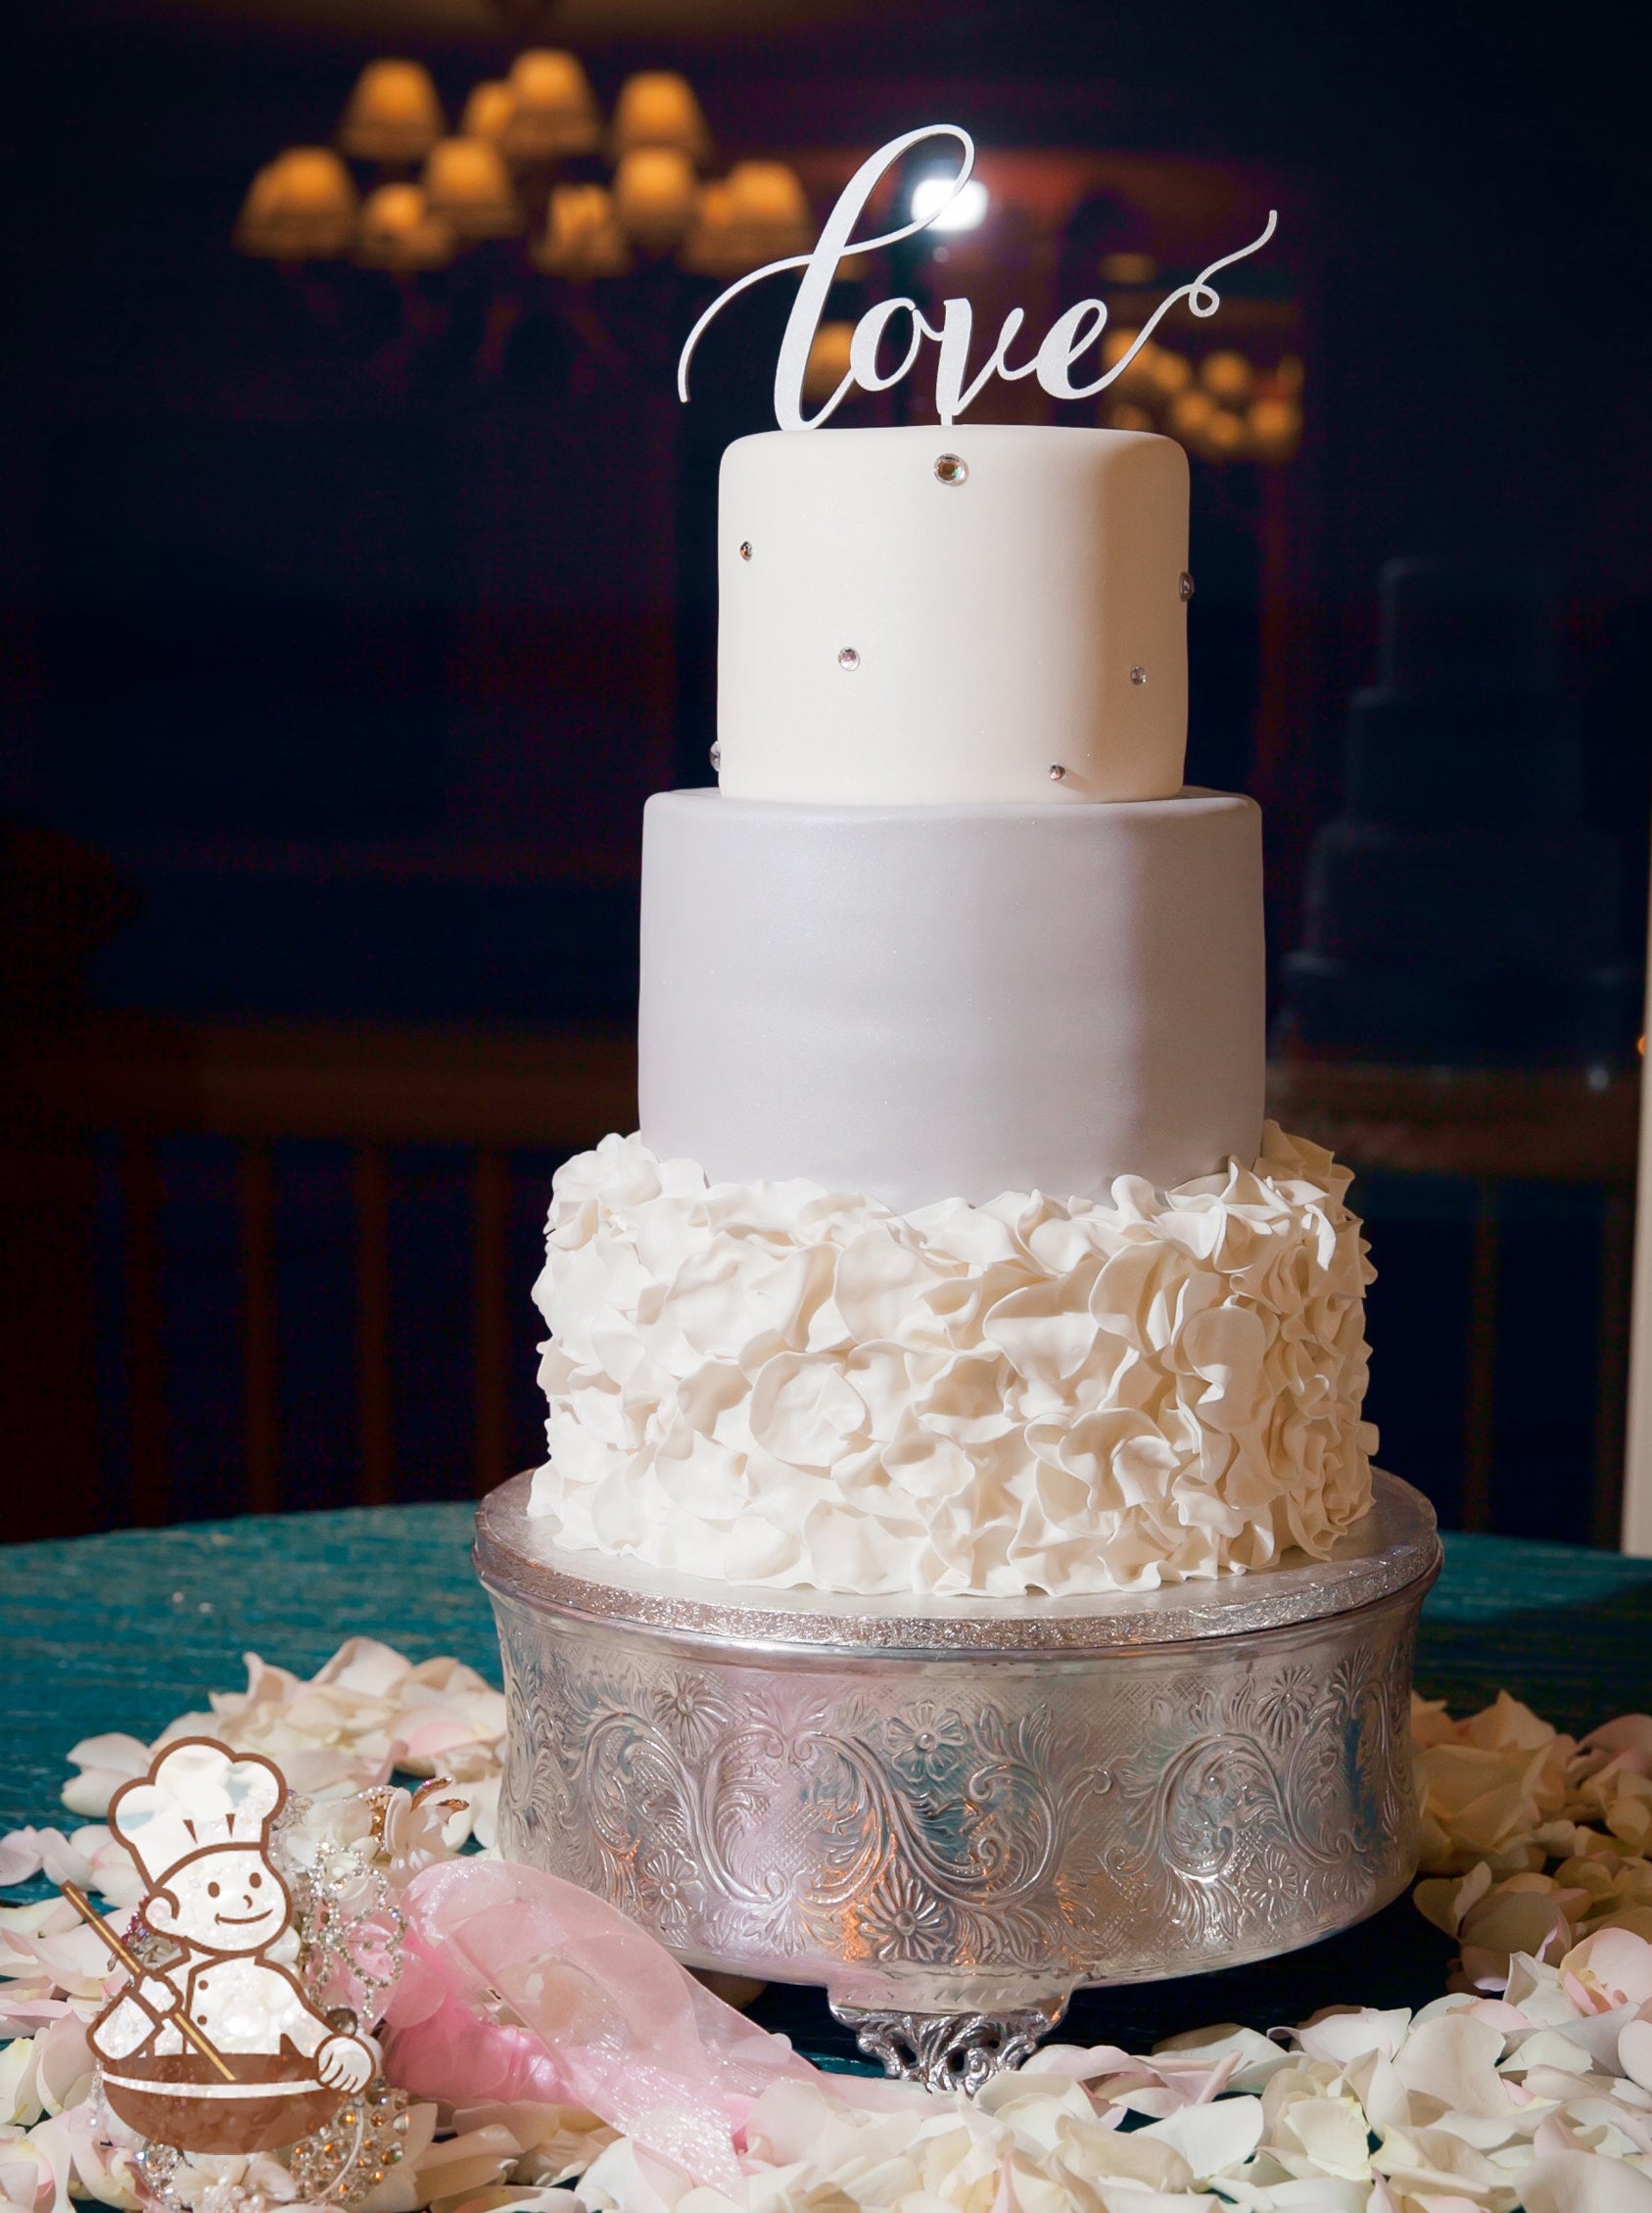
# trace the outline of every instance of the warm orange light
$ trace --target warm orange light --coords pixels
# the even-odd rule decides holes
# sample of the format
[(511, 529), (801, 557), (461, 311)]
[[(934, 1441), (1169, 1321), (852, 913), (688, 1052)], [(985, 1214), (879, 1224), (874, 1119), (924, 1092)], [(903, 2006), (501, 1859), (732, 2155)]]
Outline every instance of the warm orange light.
[(807, 402), (820, 403), (830, 398), (849, 371), (854, 325), (847, 321), (832, 321), (820, 324), (811, 347), (803, 377), (803, 397)]
[(1101, 255), (1097, 269), (1104, 282), (1124, 287), (1138, 287), (1152, 284), (1156, 273), (1156, 261), (1153, 256), (1147, 253), (1118, 251)]
[(1204, 387), (1221, 405), (1242, 409), (1251, 398), (1255, 381), (1251, 363), (1241, 354), (1229, 349), (1210, 353), (1201, 365), (1200, 378)]
[(599, 184), (557, 185), (550, 195), (545, 230), (532, 251), (537, 265), (547, 272), (577, 281), (624, 274), (631, 265), (630, 248), (616, 216), (612, 195)]
[(1168, 400), (1188, 390), (1194, 380), (1193, 364), (1187, 357), (1171, 350), (1158, 347), (1156, 343), (1152, 351), (1150, 370), (1155, 386), (1161, 399)]
[(1204, 391), (1194, 388), (1180, 393), (1171, 402), (1167, 415), (1167, 426), (1172, 434), (1186, 445), (1197, 447), (1216, 409), (1214, 400)]
[(449, 224), (430, 212), (422, 189), (407, 182), (392, 182), (379, 187), (368, 198), (361, 212), (355, 246), (355, 259), (364, 265), (401, 272), (442, 266), (452, 257), (456, 244)]
[(234, 232), (237, 249), (250, 255), (288, 260), (334, 258), (346, 252), (353, 242), (357, 218), (357, 192), (347, 168), (331, 148), (292, 148), (257, 173)]
[(514, 107), (502, 138), (508, 158), (519, 161), (547, 161), (595, 150), (600, 140), (600, 120), (593, 93), (582, 65), (572, 53), (536, 48), (518, 56), (510, 71), (509, 90)]
[(774, 259), (808, 251), (815, 235), (808, 198), (797, 175), (786, 164), (749, 161), (735, 165), (727, 179), (706, 183), (698, 194), (693, 223), (682, 255), (684, 265), (705, 274), (735, 275)]
[(733, 199), (728, 180), (710, 180), (698, 190), (693, 217), (680, 256), (684, 266), (697, 273), (725, 277), (737, 275), (758, 262), (747, 260), (737, 232)]
[(655, 71), (635, 74), (622, 85), (615, 111), (613, 130), (615, 152), (622, 156), (641, 148), (672, 148), (685, 155), (698, 165), (710, 153), (709, 133), (695, 94), (685, 78), (675, 72)]
[(459, 135), (501, 143), (515, 112), (515, 96), (509, 84), (502, 80), (482, 80), (475, 85), (468, 96), (461, 119)]
[[(1162, 398), (1155, 372), (1159, 350), (1150, 339), (1124, 369), (1108, 392), (1139, 409), (1151, 408)], [(1102, 352), (1103, 366), (1108, 369), (1116, 368), (1135, 344), (1140, 332), (1134, 328), (1125, 327), (1108, 333), (1104, 340)]]
[(361, 72), (342, 118), (337, 139), (345, 152), (358, 159), (383, 163), (409, 163), (422, 159), (447, 129), (445, 117), (432, 79), (422, 65), (411, 61), (387, 59), (369, 63)]
[(626, 235), (646, 251), (663, 253), (676, 245), (686, 231), (694, 211), (696, 187), (692, 163), (680, 149), (664, 146), (644, 146), (624, 154), (614, 178), (614, 202), (620, 225)]
[(1227, 407), (1215, 406), (1198, 436), (1199, 448), (1209, 458), (1220, 461), (1228, 461), (1243, 457), (1249, 449), (1249, 437), (1246, 423), (1241, 416)]
[(766, 228), (773, 234), (794, 236), (807, 233), (811, 224), (811, 211), (806, 193), (794, 169), (782, 162), (747, 161), (735, 165), (727, 180), (736, 222)]
[(1262, 396), (1256, 399), (1250, 408), (1248, 419), (1251, 445), (1258, 458), (1268, 463), (1281, 463), (1290, 459), (1299, 443), (1302, 426), (1302, 409), (1294, 399)]
[(499, 149), (484, 138), (454, 137), (442, 140), (431, 150), (422, 180), (426, 199), (432, 212), (448, 223), (459, 240), (508, 235), (521, 227), (521, 215)]

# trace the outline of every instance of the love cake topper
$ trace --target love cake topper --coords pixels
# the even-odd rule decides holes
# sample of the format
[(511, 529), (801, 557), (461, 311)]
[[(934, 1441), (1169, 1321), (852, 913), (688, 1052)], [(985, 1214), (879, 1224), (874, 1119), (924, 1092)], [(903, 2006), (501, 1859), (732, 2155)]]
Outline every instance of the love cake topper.
[[(1033, 375), (1051, 398), (1068, 401), (1094, 397), (1123, 375), (1172, 306), (1184, 298), (1196, 318), (1208, 319), (1221, 305), (1211, 280), (1221, 271), (1260, 250), (1274, 234), (1278, 215), (1272, 210), (1258, 238), (1212, 262), (1161, 301), (1118, 360), (1087, 381), (1073, 382), (1074, 365), (1104, 335), (1109, 309), (1099, 299), (1081, 300), (1058, 317), (1031, 357), (1012, 366), (1008, 354), (1026, 317), (1019, 306), (1009, 312), (987, 360), (971, 378), (968, 369), (974, 312), (968, 298), (946, 299), (940, 328), (934, 327), (910, 296), (882, 301), (868, 308), (854, 328), (848, 372), (813, 417), (803, 413), (804, 373), (830, 287), (842, 259), (895, 245), (939, 222), (968, 184), (974, 162), (974, 146), (968, 132), (954, 123), (922, 126), (891, 141), (862, 165), (840, 195), (812, 253), (779, 259), (744, 275), (725, 290), (700, 315), (683, 348), (679, 364), (679, 399), (687, 402), (691, 360), (703, 333), (730, 300), (768, 277), (793, 268), (804, 271), (779, 348), (775, 384), (775, 415), (781, 430), (810, 430), (825, 423), (854, 388), (873, 393), (889, 389), (911, 370), (926, 339), (937, 345), (936, 400), (941, 425), (948, 426), (972, 403), (993, 376), (1014, 382)], [(913, 149), (933, 138), (956, 140), (962, 158), (948, 188), (922, 213), (870, 239), (854, 240), (854, 228), (880, 179)], [(880, 369), (877, 356), (887, 330), (908, 318), (907, 346), (896, 367)]]
[(124, 1784), (110, 1803), (108, 1825), (134, 1860), (147, 1887), (127, 1943), (117, 1935), (72, 1885), (64, 1892), (101, 1936), (128, 1977), (88, 2031), (111, 2109), (144, 2138), (185, 2152), (249, 2154), (292, 2144), (330, 2122), (345, 2096), (362, 2090), (378, 2067), (370, 2042), (318, 2011), (286, 1962), (297, 1954), (292, 1895), (270, 1853), (270, 1830), (288, 1793), (274, 1765), (202, 1737), (173, 1741), (158, 1753), (145, 1776)]

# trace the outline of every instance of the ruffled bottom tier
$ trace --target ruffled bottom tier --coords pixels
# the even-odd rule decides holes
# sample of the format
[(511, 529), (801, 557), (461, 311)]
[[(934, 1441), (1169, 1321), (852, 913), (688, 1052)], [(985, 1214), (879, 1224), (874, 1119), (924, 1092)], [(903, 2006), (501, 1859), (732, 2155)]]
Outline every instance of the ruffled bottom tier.
[(1291, 1549), (1320, 1559), (1369, 1506), (1374, 1431), (1360, 1417), (1368, 1371), (1362, 1294), (1371, 1277), (1358, 1221), (1344, 1203), (1349, 1177), (1326, 1153), (1268, 1124), (1258, 1161), (1165, 1192), (1127, 1176), (1097, 1201), (1010, 1192), (982, 1206), (949, 1200), (911, 1214), (803, 1181), (713, 1185), (691, 1160), (659, 1160), (635, 1137), (612, 1136), (557, 1172), (537, 1301), (550, 1329), (539, 1375), (549, 1403), (547, 1463), (535, 1476), (531, 1511), (553, 1522), (555, 1541), (713, 1579), (851, 1593), (1069, 1594), (1131, 1589), (1267, 1567)]

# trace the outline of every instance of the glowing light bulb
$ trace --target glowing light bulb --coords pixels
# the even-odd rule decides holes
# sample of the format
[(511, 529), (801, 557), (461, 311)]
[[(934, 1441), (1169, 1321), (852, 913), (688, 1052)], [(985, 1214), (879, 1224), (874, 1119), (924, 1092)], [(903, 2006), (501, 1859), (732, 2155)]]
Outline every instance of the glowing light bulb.
[(942, 175), (920, 178), (914, 187), (912, 202), (912, 219), (936, 232), (958, 232), (977, 228), (986, 216), (989, 193), (981, 179), (970, 177), (952, 198), (952, 180)]

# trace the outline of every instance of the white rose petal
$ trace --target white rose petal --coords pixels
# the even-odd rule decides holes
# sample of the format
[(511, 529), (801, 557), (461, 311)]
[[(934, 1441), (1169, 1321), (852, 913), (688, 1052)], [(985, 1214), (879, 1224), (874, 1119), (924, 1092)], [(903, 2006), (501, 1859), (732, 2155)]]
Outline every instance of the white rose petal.
[(1188, 2106), (1138, 2131), (1139, 2137), (1164, 2142), (1180, 2152), (1196, 2179), (1209, 2180), (1243, 2164), (1256, 2148), (1262, 2135), (1263, 2109), (1259, 2097), (1236, 2095), (1207, 2103)]
[(1521, 2179), (1522, 2203), (1526, 2213), (1652, 2213), (1652, 2178), (1623, 2162), (1575, 2151), (1540, 2158), (1525, 2169)]

